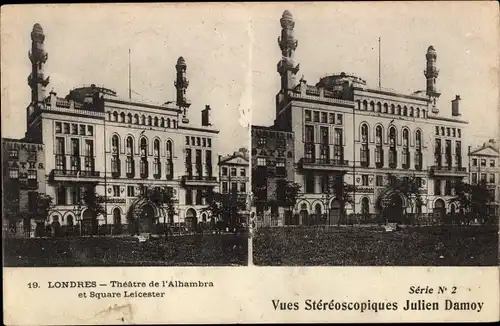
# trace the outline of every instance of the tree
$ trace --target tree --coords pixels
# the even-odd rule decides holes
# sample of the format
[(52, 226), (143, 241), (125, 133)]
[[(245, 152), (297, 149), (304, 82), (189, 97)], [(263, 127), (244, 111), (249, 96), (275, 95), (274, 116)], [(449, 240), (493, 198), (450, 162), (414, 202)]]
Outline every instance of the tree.
[(91, 220), (92, 228), (91, 232), (93, 235), (97, 234), (98, 229), (98, 225), (97, 216), (101, 214), (104, 215), (106, 214), (105, 205), (106, 200), (105, 196), (102, 196), (96, 193), (96, 187), (93, 185), (86, 185), (83, 192), (82, 197), (82, 203), (87, 209), (91, 215)]
[(347, 183), (343, 181), (343, 177), (336, 177), (331, 180), (329, 187), (329, 192), (331, 188), (332, 194), (340, 201), (340, 205), (341, 215), (337, 222), (337, 226), (341, 224), (343, 218), (345, 218), (345, 208), (347, 203), (353, 204), (354, 200), (353, 196), (355, 188), (352, 184)]
[(51, 208), (53, 207), (53, 197), (44, 193), (36, 193), (36, 203), (35, 212), (36, 212), (35, 216), (35, 220), (42, 221), (44, 221), (47, 217)]
[(139, 191), (139, 197), (155, 205), (159, 210), (164, 219), (163, 222), (166, 226), (166, 218), (168, 217), (169, 228), (171, 228), (174, 222), (173, 220), (175, 213), (175, 208), (173, 195), (172, 188), (165, 186), (160, 187), (158, 186), (148, 186), (141, 184)]
[[(400, 177), (396, 175), (390, 173), (387, 175), (388, 181), (386, 185), (386, 189), (390, 191), (394, 191), (398, 192), (407, 198), (411, 206), (411, 211), (413, 215), (415, 212), (415, 208), (419, 208), (424, 205), (424, 201), (421, 197), (420, 190), (420, 183), (415, 175)], [(400, 214), (404, 214), (403, 210)]]
[(246, 200), (242, 200), (241, 198), (238, 198), (236, 190), (232, 189), (231, 193), (213, 193), (213, 197), (208, 206), (203, 209), (203, 211), (207, 211), (211, 213), (212, 218), (216, 218), (224, 223), (227, 227), (235, 227), (239, 226), (241, 216), (240, 212), (246, 210)]
[[(287, 180), (285, 184), (284, 191), (284, 204), (288, 209), (289, 214), (291, 215), (297, 200), (297, 198), (300, 192), (301, 186), (300, 184), (290, 181)], [(292, 216), (288, 217), (292, 219)]]
[(455, 196), (448, 201), (451, 203), (457, 203), (461, 209), (469, 215), (469, 219), (473, 219), (475, 218), (482, 219), (485, 224), (488, 220), (488, 208), (490, 203), (494, 201), (494, 195), (489, 190), (485, 181), (484, 180), (476, 184), (469, 184), (462, 181), (455, 182)]

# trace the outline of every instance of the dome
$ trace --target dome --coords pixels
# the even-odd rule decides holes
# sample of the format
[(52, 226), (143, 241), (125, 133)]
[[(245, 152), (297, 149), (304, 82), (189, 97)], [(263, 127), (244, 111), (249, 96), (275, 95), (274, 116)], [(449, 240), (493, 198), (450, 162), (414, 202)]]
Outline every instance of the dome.
[(33, 27), (32, 32), (35, 33), (43, 34), (43, 30), (42, 26), (38, 23), (35, 23)]
[(177, 65), (180, 66), (186, 66), (186, 64), (185, 59), (181, 56), (180, 56), (177, 61)]
[(427, 53), (434, 53), (435, 55), (436, 51), (435, 49), (432, 45), (428, 47)]
[(293, 20), (293, 16), (290, 11), (286, 10), (285, 10), (282, 15), (282, 19), (287, 20), (293, 21), (291, 20)]

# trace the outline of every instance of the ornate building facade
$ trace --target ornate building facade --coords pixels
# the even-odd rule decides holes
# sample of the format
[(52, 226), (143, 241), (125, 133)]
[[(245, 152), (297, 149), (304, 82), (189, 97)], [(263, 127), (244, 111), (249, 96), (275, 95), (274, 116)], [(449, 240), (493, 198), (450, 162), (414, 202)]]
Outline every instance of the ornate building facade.
[(44, 146), (41, 144), (32, 143), (25, 140), (21, 140), (2, 138), (2, 178), (3, 200), (3, 231), (13, 235), (33, 236), (35, 229), (37, 220), (39, 219), (36, 202), (38, 193), (45, 193), (45, 169)]
[(492, 139), (487, 142), (470, 151), (469, 157), (470, 183), (473, 184), (478, 184), (482, 182), (485, 182), (488, 188), (492, 193), (495, 200), (490, 207), (490, 213), (498, 216), (499, 212), (500, 200), (500, 144)]
[(163, 223), (159, 208), (138, 199), (139, 185), (168, 187), (174, 198), (176, 213), (173, 220), (176, 225), (192, 228), (199, 221), (208, 217), (202, 210), (210, 199), (212, 192), (218, 189), (217, 141), (218, 131), (210, 122), (210, 108), (208, 104), (201, 112), (201, 125), (193, 125), (189, 120), (189, 115), (194, 114), (186, 95), (188, 85), (186, 61), (180, 56), (175, 66), (177, 73), (175, 84), (177, 92), (176, 100), (156, 105), (118, 97), (114, 91), (93, 85), (74, 89), (66, 97), (59, 97), (53, 90), (46, 96), (45, 91), (50, 79), (45, 76), (44, 66), (48, 56), (44, 48), (45, 35), (41, 26), (35, 23), (31, 34), (32, 44), (30, 55), (33, 71), (27, 80), (32, 90), (31, 102), (27, 109), (27, 139), (45, 145), (45, 165), (47, 181), (46, 192), (54, 198), (56, 206), (49, 216), (47, 222), (57, 220), (63, 225), (69, 226), (87, 221), (89, 217), (85, 208), (81, 206), (81, 195), (83, 187), (94, 186), (97, 193), (105, 196), (105, 214), (99, 217), (99, 223), (112, 224), (118, 226), (131, 223), (134, 218), (147, 219)]
[[(344, 73), (329, 75), (310, 86), (303, 76), (297, 83), (296, 76), (300, 67), (293, 56), (298, 44), (294, 36), (295, 23), (290, 12), (285, 10), (280, 21), (282, 29), (278, 42), (283, 56), (276, 67), (281, 79), (281, 87), (276, 97), (276, 117), (273, 128), (292, 133), (294, 140), (294, 170), (287, 178), (302, 185), (302, 193), (294, 209), (300, 216), (300, 224), (306, 223), (315, 217), (326, 216), (327, 223), (336, 224), (341, 216), (341, 200), (335, 196), (329, 188), (331, 184), (346, 183), (353, 186), (353, 204), (346, 207), (346, 213), (367, 214), (379, 213), (383, 209), (388, 209), (390, 214), (402, 216), (403, 212), (435, 213), (438, 219), (451, 209), (448, 200), (453, 194), (454, 181), (468, 177), (463, 140), (467, 122), (460, 119), (459, 96), (451, 103), (451, 116), (444, 116), (438, 101), (440, 95), (436, 86), (438, 74), (436, 49), (430, 45), (425, 54), (426, 64), (424, 75), (426, 79), (426, 90), (404, 95), (393, 90), (369, 86), (363, 78)], [(417, 207), (411, 198), (387, 187), (388, 174), (394, 174), (400, 177), (415, 177), (419, 186), (424, 205)], [(255, 160), (260, 158), (258, 151)]]

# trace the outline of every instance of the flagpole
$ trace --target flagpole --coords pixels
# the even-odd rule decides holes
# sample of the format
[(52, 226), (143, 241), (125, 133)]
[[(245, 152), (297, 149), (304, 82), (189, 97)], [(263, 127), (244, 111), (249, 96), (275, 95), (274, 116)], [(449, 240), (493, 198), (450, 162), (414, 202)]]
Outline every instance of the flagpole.
[(378, 41), (379, 45), (378, 47), (379, 49), (378, 71), (379, 78), (378, 79), (379, 88), (381, 88), (381, 38), (379, 37)]
[(128, 82), (129, 94), (129, 100), (131, 100), (131, 51), (129, 48), (129, 62), (128, 66), (129, 74)]

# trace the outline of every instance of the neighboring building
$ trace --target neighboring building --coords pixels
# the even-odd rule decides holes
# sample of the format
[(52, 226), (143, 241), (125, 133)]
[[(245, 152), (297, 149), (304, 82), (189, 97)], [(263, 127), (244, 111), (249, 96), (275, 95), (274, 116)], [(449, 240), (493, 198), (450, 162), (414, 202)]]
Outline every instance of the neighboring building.
[(93, 85), (74, 89), (63, 99), (53, 91), (46, 97), (45, 90), (50, 78), (44, 76), (44, 66), (48, 56), (43, 47), (45, 37), (41, 25), (35, 24), (31, 33), (32, 47), (30, 58), (33, 67), (28, 82), (32, 90), (31, 102), (27, 109), (27, 137), (45, 145), (46, 154), (44, 162), (48, 178), (46, 192), (55, 199), (56, 209), (48, 218), (47, 222), (58, 220), (64, 225), (70, 226), (81, 221), (86, 224), (91, 216), (79, 204), (83, 186), (95, 187), (96, 192), (106, 197), (106, 216), (99, 216), (99, 223), (111, 224), (117, 227), (133, 222), (137, 217), (142, 232), (147, 232), (155, 220), (162, 223), (164, 219), (157, 208), (150, 204), (137, 200), (139, 185), (158, 186), (169, 186), (175, 199), (176, 213), (174, 219), (175, 224), (192, 228), (197, 222), (207, 218), (207, 213), (201, 213), (217, 186), (218, 167), (215, 163), (218, 131), (210, 122), (210, 106), (201, 111), (201, 125), (193, 125), (188, 118), (192, 110), (186, 96), (188, 81), (186, 77), (187, 64), (181, 56), (176, 63), (177, 78), (175, 82), (177, 93), (176, 101), (158, 105), (139, 102), (135, 100), (119, 98), (114, 91)]
[(37, 193), (45, 193), (45, 169), (44, 146), (41, 144), (32, 143), (27, 140), (21, 140), (2, 138), (2, 162), (3, 224), (3, 230), (16, 235), (33, 236), (35, 230), (36, 222), (38, 218), (36, 208)]
[(251, 128), (252, 160), (252, 187), (254, 207), (257, 219), (257, 225), (272, 226), (282, 226), (287, 221), (291, 220), (291, 216), (285, 216), (285, 209), (287, 208), (284, 202), (285, 187), (287, 180), (293, 179), (294, 173), (294, 136), (293, 132), (280, 130), (274, 127), (253, 126)]
[(299, 65), (293, 58), (298, 43), (294, 36), (295, 23), (290, 12), (285, 10), (280, 21), (282, 28), (281, 38), (277, 39), (283, 56), (277, 66), (281, 79), (281, 88), (276, 97), (276, 117), (273, 128), (294, 133), (294, 161), (297, 169), (287, 178), (302, 185), (302, 194), (295, 207), (295, 212), (300, 214), (300, 222), (306, 224), (315, 217), (327, 215), (328, 223), (335, 224), (342, 215), (340, 200), (329, 194), (328, 187), (334, 182), (345, 182), (355, 186), (353, 207), (347, 207), (347, 212), (366, 215), (383, 212), (387, 215), (397, 218), (402, 216), (404, 211), (412, 212), (412, 201), (401, 193), (385, 188), (388, 173), (417, 178), (425, 204), (420, 210), (424, 213), (435, 213), (438, 219), (453, 208), (447, 203), (453, 194), (453, 182), (467, 177), (466, 162), (466, 153), (463, 149), (464, 129), (468, 123), (460, 119), (459, 96), (452, 101), (450, 117), (444, 117), (438, 105), (439, 92), (436, 87), (438, 72), (436, 61), (437, 55), (433, 46), (427, 48), (425, 77), (427, 86), (425, 91), (403, 94), (387, 89), (368, 86), (363, 79), (344, 73), (329, 75), (320, 79), (315, 85), (309, 85), (303, 77), (296, 83)]
[(236, 193), (239, 198), (243, 198), (245, 201), (248, 192), (249, 180), (249, 157), (247, 149), (242, 148), (238, 151), (226, 156), (219, 156), (219, 183), (220, 181), (219, 189), (221, 193)]
[(479, 147), (471, 151), (469, 155), (470, 173), (470, 184), (477, 184), (484, 181), (489, 189), (493, 194), (495, 199), (495, 203), (491, 203), (490, 210), (490, 214), (499, 215), (500, 195), (500, 144), (492, 139), (485, 143)]

